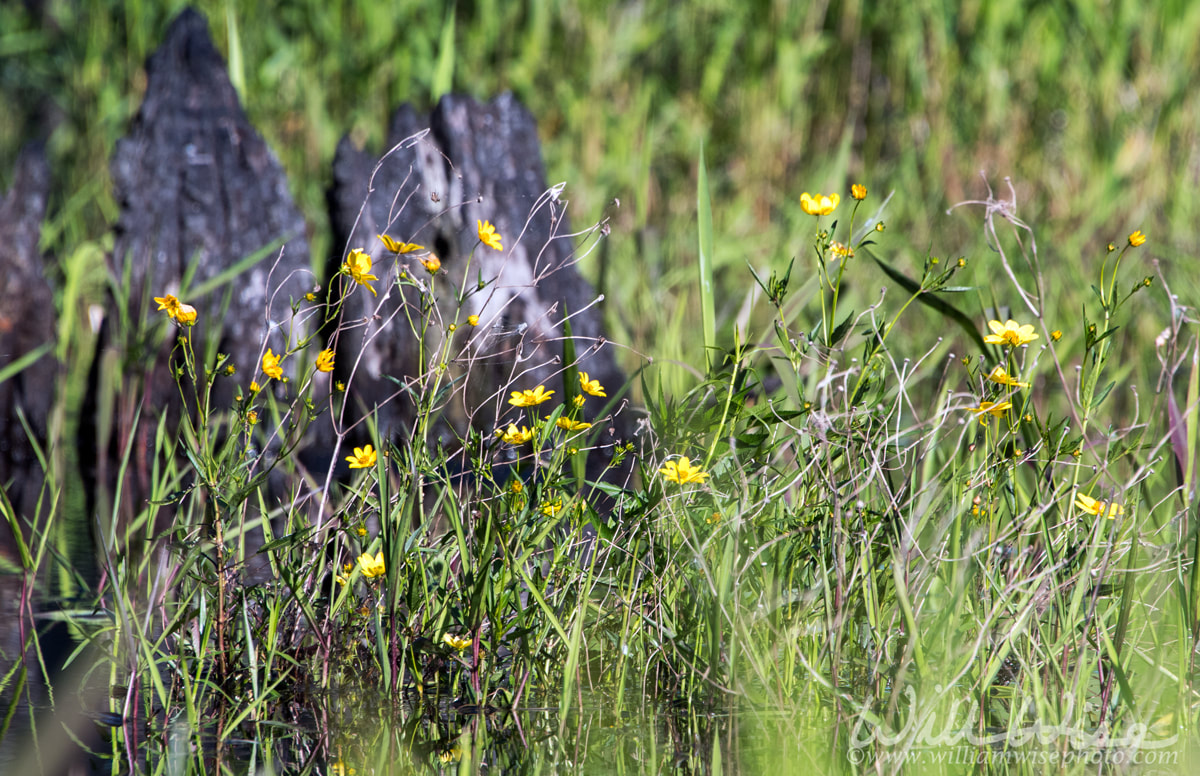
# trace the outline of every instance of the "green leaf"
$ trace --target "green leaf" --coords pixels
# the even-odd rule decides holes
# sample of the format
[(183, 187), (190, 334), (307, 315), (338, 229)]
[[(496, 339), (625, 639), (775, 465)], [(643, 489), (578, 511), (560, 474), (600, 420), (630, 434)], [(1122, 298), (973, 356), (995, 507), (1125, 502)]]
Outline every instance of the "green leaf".
[(698, 264), (703, 336), (706, 370), (711, 358), (711, 352), (715, 345), (715, 323), (713, 277), (714, 242), (711, 205), (703, 145), (700, 151), (698, 170), (697, 197), (699, 260)]
[(438, 58), (431, 85), (431, 102), (436, 103), (441, 96), (451, 92), (453, 87), (455, 56), (455, 29), (456, 23), (455, 8), (452, 4), (450, 12), (447, 16), (440, 35)]
[(985, 351), (989, 350), (980, 333), (969, 317), (952, 305), (933, 294), (923, 292), (919, 283), (913, 280), (880, 259), (872, 255), (871, 257), (886, 275), (915, 297), (919, 302), (958, 324), (967, 335), (977, 344), (980, 349)]

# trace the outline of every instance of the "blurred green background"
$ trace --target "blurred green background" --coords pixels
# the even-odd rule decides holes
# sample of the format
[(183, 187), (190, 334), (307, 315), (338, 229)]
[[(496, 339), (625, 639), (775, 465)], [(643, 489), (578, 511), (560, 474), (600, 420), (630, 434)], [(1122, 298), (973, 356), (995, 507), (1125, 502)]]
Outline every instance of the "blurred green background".
[[(727, 335), (751, 285), (747, 261), (760, 271), (781, 270), (796, 256), (798, 277), (810, 276), (812, 220), (798, 209), (801, 192), (847, 192), (851, 181), (869, 186), (868, 213), (892, 191), (879, 256), (914, 275), (928, 253), (971, 260), (956, 282), (995, 290), (1003, 276), (985, 244), (979, 207), (946, 212), (957, 201), (984, 197), (983, 171), (1001, 196), (1011, 175), (1022, 219), (1035, 226), (1048, 283), (1047, 326), (1073, 324), (1103, 261), (1105, 243), (1142, 228), (1151, 241), (1124, 269), (1130, 286), (1163, 261), (1172, 290), (1185, 304), (1196, 301), (1195, 247), (1200, 166), (1200, 91), (1192, 87), (1200, 71), (1200, 5), (1188, 2), (1017, 1), (813, 2), (535, 0), (526, 4), (487, 0), (453, 3), (310, 0), (268, 4), (202, 0), (196, 4), (206, 15), (251, 119), (279, 155), (307, 221), (317, 263), (330, 249), (324, 195), (336, 142), (345, 133), (378, 149), (390, 114), (404, 100), (426, 107), (447, 88), (487, 99), (504, 90), (514, 91), (539, 121), (549, 182), (565, 181), (575, 229), (613, 215), (613, 235), (581, 268), (605, 292), (611, 339), (632, 348), (623, 355), (630, 368), (644, 355), (701, 365), (696, 284), (696, 168), (702, 141), (708, 164), (717, 239), (718, 323)], [(144, 62), (183, 3), (142, 0), (47, 1), (0, 5), (0, 184), (8, 188), (18, 148), (34, 137), (47, 139), (56, 183), (44, 241), (63, 305), (102, 300), (104, 234), (115, 217), (106, 164), (146, 88)], [(1167, 321), (1166, 290), (1137, 298), (1136, 339), (1147, 343)], [(858, 310), (876, 300), (887, 276), (865, 261), (854, 279)], [(83, 291), (63, 301), (66, 286)]]

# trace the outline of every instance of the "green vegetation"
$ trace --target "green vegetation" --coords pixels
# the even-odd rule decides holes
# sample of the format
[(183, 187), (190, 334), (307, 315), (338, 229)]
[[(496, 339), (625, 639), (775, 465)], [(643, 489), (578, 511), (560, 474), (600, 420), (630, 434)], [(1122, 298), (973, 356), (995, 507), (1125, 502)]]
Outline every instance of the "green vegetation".
[[(498, 710), (550, 707), (527, 765), (579, 767), (565, 740), (597, 701), (616, 715), (655, 706), (688, 733), (632, 755), (610, 751), (616, 769), (635, 760), (666, 769), (679, 751), (696, 769), (863, 768), (954, 730), (993, 740), (969, 751), (1154, 752), (1150, 745), (1020, 740), (1032, 726), (1123, 738), (1148, 724), (1147, 742), (1191, 735), (1198, 722), (1193, 657), (1200, 626), (1200, 535), (1194, 522), (1200, 358), (1192, 319), (1197, 274), (1172, 268), (1174, 256), (1194, 256), (1197, 96), (1181, 63), (1195, 61), (1200, 14), (1185, 2), (1145, 8), (1095, 4), (834, 5), (486, 2), (448, 14), (367, 2), (298, 3), (279, 11), (202, 2), (251, 116), (280, 154), (311, 225), (316, 257), (329, 252), (321, 189), (340, 133), (376, 143), (394, 105), (453, 87), (483, 96), (513, 88), (542, 124), (550, 181), (564, 180), (577, 222), (608, 220), (612, 235), (587, 259), (649, 422), (630, 448), (596, 449), (579, 423), (604, 417), (603, 401), (564, 355), (564, 389), (543, 403), (520, 383), (502, 440), (464, 436), (466, 479), (436, 449), (381, 440), (352, 452), (354, 479), (323, 494), (322, 510), (266, 495), (270, 471), (299, 478), (288, 448), (314, 411), (319, 346), (296, 340), (278, 357), (303, 365), (282, 392), (244, 390), (233, 407), (198, 407), (211, 386), (186, 367), (178, 376), (189, 408), (178, 429), (147, 415), (155, 497), (129, 524), (97, 514), (105, 599), (72, 617), (82, 674), (120, 694), (106, 703), (154, 726), (177, 720), (229, 747), (240, 736), (270, 741), (301, 707), (321, 732), (295, 734), (316, 751), (367, 772), (518, 757), (501, 724), (449, 724), (455, 702)], [(47, 460), (47, 512), (21, 557), (28, 581), (48, 562), (68, 576), (54, 524), (75, 504), (64, 457), (93, 348), (82, 311), (105, 298), (104, 245), (114, 209), (105, 186), (105, 160), (137, 103), (141, 65), (171, 13), (133, 3), (49, 7), (59, 26), (36, 27), (19, 8), (0, 7), (0, 56), (29, 66), (0, 70), (5, 97), (46, 94), (66, 116), (49, 140), (59, 186), (44, 245), (57, 260), (63, 414)], [(432, 351), (421, 386), (418, 441), (470, 377), (441, 370), (446, 351)], [(580, 482), (584, 457), (633, 463), (637, 476), (603, 510)], [(456, 340), (430, 334), (432, 303), (453, 319), (458, 298), (405, 278), (423, 303), (394, 324), (437, 349)], [(771, 758), (711, 720), (715, 712), (745, 715), (790, 743)], [(174, 339), (190, 364), (188, 314), (171, 304), (140, 335)], [(150, 754), (144, 767), (205, 769), (212, 742), (190, 755)], [(3, 158), (31, 128), (17, 111), (0, 118)], [(270, 459), (250, 443), (263, 430), (284, 441)], [(494, 446), (517, 453), (511, 467), (494, 466)], [(265, 386), (278, 362), (265, 360), (253, 380)], [(349, 264), (347, 278), (364, 282), (372, 267)]]

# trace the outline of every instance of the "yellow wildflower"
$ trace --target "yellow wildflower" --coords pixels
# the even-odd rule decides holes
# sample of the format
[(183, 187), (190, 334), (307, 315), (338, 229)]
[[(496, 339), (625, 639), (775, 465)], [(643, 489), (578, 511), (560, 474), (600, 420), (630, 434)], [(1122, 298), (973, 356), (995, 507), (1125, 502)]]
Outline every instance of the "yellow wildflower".
[(261, 386), (255, 381), (252, 381), (250, 385), (249, 389), (251, 393), (257, 393), (261, 390)]
[(316, 369), (321, 372), (331, 372), (334, 367), (334, 352), (330, 349), (325, 349), (320, 352), (316, 361)]
[(197, 317), (197, 311), (193, 306), (183, 303), (179, 303), (175, 313), (174, 318), (179, 325), (191, 326), (195, 324)]
[(681, 484), (694, 483), (702, 483), (709, 475), (699, 467), (692, 465), (688, 457), (682, 457), (677, 461), (667, 461), (659, 471), (667, 481)]
[(189, 305), (182, 303), (173, 294), (168, 294), (162, 297), (155, 297), (154, 301), (159, 305), (157, 311), (165, 311), (170, 319), (182, 325), (194, 325), (197, 315), (195, 308)]
[(468, 637), (462, 637), (447, 633), (443, 637), (443, 643), (460, 652), (472, 644), (472, 639)]
[(1010, 387), (1029, 387), (1029, 383), (1020, 382), (1013, 376), (1007, 373), (1006, 369), (1002, 365), (998, 365), (987, 375), (987, 379), (993, 382)]
[(435, 254), (431, 253), (426, 256), (427, 257), (417, 259), (430, 274), (435, 274), (441, 269), (441, 263), (439, 258)]
[(1139, 247), (1145, 243), (1147, 238), (1140, 229), (1128, 235), (1128, 242), (1131, 247)]
[(482, 243), (496, 250), (503, 250), (501, 242), (502, 238), (496, 231), (495, 227), (488, 221), (477, 221), (478, 235)]
[(818, 216), (829, 215), (835, 210), (840, 201), (840, 196), (836, 193), (825, 196), (820, 194), (812, 195), (806, 192), (801, 195), (801, 206), (806, 214)]
[(1103, 502), (1092, 498), (1083, 494), (1077, 494), (1075, 506), (1083, 511), (1093, 515), (1102, 516), (1112, 519), (1123, 514), (1124, 510), (1120, 504)]
[(280, 365), (281, 356), (275, 355), (270, 347), (262, 357), (262, 371), (269, 377), (275, 379), (281, 379), (283, 376), (283, 371)]
[(527, 427), (518, 428), (515, 424), (510, 424), (506, 430), (497, 429), (496, 434), (504, 442), (515, 445), (523, 444), (533, 439), (534, 433)]
[(176, 296), (168, 294), (162, 297), (155, 297), (154, 300), (159, 306), (156, 310), (161, 311), (165, 310), (169, 318), (174, 319), (175, 315), (180, 303)]
[(364, 576), (368, 578), (383, 576), (386, 570), (382, 549), (373, 557), (368, 553), (361, 554), (358, 558), (358, 564)]
[(586, 400), (585, 396), (581, 394), (577, 394), (573, 399), (573, 405), (577, 408), (581, 408), (584, 404)]
[(542, 514), (548, 517), (553, 517), (564, 508), (561, 498), (551, 502), (546, 502), (539, 508)]
[(528, 389), (521, 391), (513, 391), (509, 403), (514, 406), (521, 407), (526, 407), (535, 406), (548, 400), (554, 392), (553, 390), (546, 391), (544, 385), (540, 385), (533, 389)]
[(381, 233), (378, 237), (389, 251), (393, 253), (400, 254), (408, 253), (420, 250), (424, 250), (424, 246), (413, 243), (399, 242), (389, 236)]
[(967, 408), (971, 411), (976, 413), (980, 420), (981, 425), (987, 422), (986, 414), (990, 414), (996, 417), (1003, 417), (1004, 413), (1013, 406), (1010, 401), (997, 402), (983, 401), (979, 407)]
[(580, 371), (579, 376), (582, 391), (590, 395), (600, 397), (606, 397), (605, 390), (598, 380), (591, 379), (589, 373)]
[(468, 324), (473, 327), (478, 326), (479, 322), (479, 315), (469, 315), (467, 319)]
[(377, 459), (377, 453), (371, 444), (368, 444), (364, 447), (354, 447), (354, 455), (345, 457), (349, 464), (349, 468), (356, 469), (370, 468), (376, 465)]
[(371, 273), (373, 262), (371, 256), (360, 249), (355, 248), (349, 253), (343, 265), (342, 272), (348, 275), (359, 285), (367, 287), (376, 296), (375, 290), (371, 287), (370, 282), (379, 278)]
[(993, 333), (984, 337), (984, 342), (990, 344), (998, 344), (1014, 346), (1024, 345), (1039, 337), (1035, 332), (1032, 324), (1021, 325), (1010, 319), (1003, 324), (995, 320), (989, 321), (988, 325)]
[(556, 421), (557, 426), (567, 431), (581, 431), (591, 428), (592, 424), (581, 421), (577, 421), (564, 417), (559, 417)]
[(833, 242), (830, 247), (831, 251), (833, 254), (842, 258), (850, 258), (854, 256), (854, 249), (840, 242)]
[(867, 189), (864, 185), (858, 184), (853, 184), (851, 187), (851, 195), (856, 200), (862, 200), (866, 198), (867, 194)]

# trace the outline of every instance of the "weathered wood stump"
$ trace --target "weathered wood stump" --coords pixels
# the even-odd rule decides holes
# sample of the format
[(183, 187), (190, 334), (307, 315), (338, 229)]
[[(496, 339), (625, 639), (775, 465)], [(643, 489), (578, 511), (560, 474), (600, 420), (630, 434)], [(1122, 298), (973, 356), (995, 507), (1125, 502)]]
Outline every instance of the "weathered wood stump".
[[(347, 382), (361, 413), (375, 412), (382, 436), (395, 439), (410, 433), (415, 407), (433, 382), (428, 378), (439, 369), (441, 337), (451, 337), (448, 367), (461, 386), (446, 402), (445, 413), (460, 435), (468, 424), (486, 437), (518, 412), (507, 404), (509, 392), (544, 385), (564, 398), (564, 321), (568, 316), (579, 368), (604, 385), (611, 401), (590, 398), (587, 418), (604, 432), (591, 442), (602, 447), (630, 438), (631, 424), (619, 398), (626, 382), (605, 340), (595, 292), (576, 268), (578, 235), (573, 235), (559, 188), (547, 188), (534, 119), (512, 95), (502, 95), (486, 105), (462, 96), (445, 96), (428, 117), (406, 105), (395, 113), (388, 133), (389, 152), (380, 157), (342, 140), (336, 153), (330, 203), (335, 247), (344, 249), (332, 258), (335, 272), (351, 249), (363, 249), (373, 257), (378, 298), (343, 278), (343, 291), (349, 288), (344, 321), (368, 323), (342, 329), (336, 338), (340, 378)], [(422, 263), (423, 252), (392, 254), (378, 238), (380, 234), (424, 247), (438, 257), (442, 269), (432, 276)], [(477, 224), (488, 220), (503, 238), (501, 251), (481, 244)], [(428, 321), (424, 363), (408, 321)], [(602, 469), (608, 457), (599, 453), (589, 458), (589, 469)], [(427, 300), (436, 297), (438, 306), (426, 311)], [(478, 326), (467, 324), (476, 315)]]
[[(0, 383), (0, 485), (18, 515), (33, 519), (45, 475), (35, 453), (34, 442), (41, 447), (47, 442), (47, 425), (54, 399), (59, 365), (54, 355), (55, 325), (53, 298), (38, 247), (50, 186), (50, 172), (41, 148), (28, 148), (18, 158), (13, 185), (0, 204), (0, 370), (24, 363), (24, 367)], [(30, 427), (28, 433), (20, 418)]]
[(239, 387), (250, 384), (267, 346), (280, 353), (306, 331), (304, 324), (293, 319), (292, 303), (314, 289), (305, 222), (291, 197), (280, 163), (247, 119), (202, 15), (188, 8), (172, 22), (159, 49), (147, 60), (148, 89), (127, 137), (119, 141), (111, 163), (114, 192), (120, 207), (113, 252), (114, 276), (128, 279), (127, 328), (113, 315), (106, 322), (107, 342), (120, 353), (122, 377), (141, 381), (141, 387), (118, 396), (117, 427), (113, 440), (97, 440), (101, 464), (123, 449), (131, 434), (138, 436), (133, 446), (134, 509), (142, 504), (150, 486), (144, 454), (152, 445), (155, 424), (144, 417), (135, 429), (132, 420), (139, 407), (152, 418), (165, 409), (178, 414), (180, 399), (170, 353), (175, 341), (174, 333), (163, 334), (164, 313), (157, 311), (151, 299), (171, 293), (198, 310), (197, 324), (189, 331), (201, 370), (214, 367), (214, 353), (227, 354), (237, 373), (218, 381), (210, 403), (215, 410), (229, 409)]

